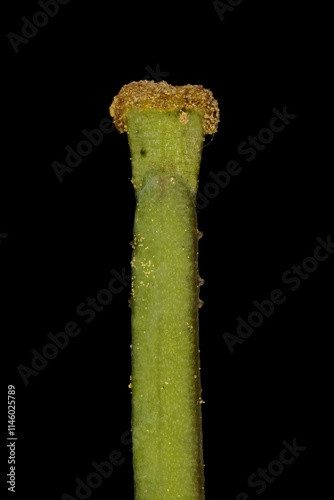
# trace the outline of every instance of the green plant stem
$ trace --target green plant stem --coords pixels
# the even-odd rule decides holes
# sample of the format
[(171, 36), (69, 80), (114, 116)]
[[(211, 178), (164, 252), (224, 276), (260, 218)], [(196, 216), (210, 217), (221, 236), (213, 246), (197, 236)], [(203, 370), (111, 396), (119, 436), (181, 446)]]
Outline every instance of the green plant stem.
[(198, 235), (196, 211), (196, 196), (201, 154), (204, 139), (203, 110), (188, 110), (185, 115), (183, 111), (177, 110), (138, 109), (132, 106), (126, 113), (126, 126), (131, 154), (133, 177), (137, 204), (135, 216), (132, 264), (132, 372), (131, 380), (132, 394), (132, 429), (135, 500), (204, 500), (204, 471), (202, 442), (200, 365), (198, 327), (199, 289), (200, 280), (198, 272)]

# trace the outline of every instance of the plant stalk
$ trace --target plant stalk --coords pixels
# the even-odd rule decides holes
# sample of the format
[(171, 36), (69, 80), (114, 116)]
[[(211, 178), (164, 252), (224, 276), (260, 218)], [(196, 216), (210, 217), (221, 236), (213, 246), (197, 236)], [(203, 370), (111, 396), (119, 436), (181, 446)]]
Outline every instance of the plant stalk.
[(164, 82), (157, 83), (142, 81), (126, 85), (114, 100), (110, 110), (118, 130), (127, 131), (132, 163), (132, 182), (134, 186), (137, 205), (135, 214), (132, 264), (132, 372), (131, 377), (132, 399), (132, 429), (135, 500), (204, 500), (204, 474), (201, 411), (201, 390), (198, 310), (201, 304), (199, 296), (198, 247), (199, 232), (197, 228), (196, 199), (199, 170), (204, 137), (213, 123), (212, 114), (218, 124), (218, 109), (210, 91), (198, 86), (173, 87)]

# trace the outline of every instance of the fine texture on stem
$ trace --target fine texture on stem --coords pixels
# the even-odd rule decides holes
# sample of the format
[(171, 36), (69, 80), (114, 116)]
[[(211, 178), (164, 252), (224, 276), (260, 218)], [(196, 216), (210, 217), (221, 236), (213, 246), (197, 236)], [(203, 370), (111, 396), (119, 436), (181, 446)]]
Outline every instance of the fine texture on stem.
[(111, 112), (120, 131), (127, 130), (131, 154), (133, 178), (137, 203), (135, 215), (132, 266), (132, 381), (132, 422), (133, 458), (136, 500), (174, 500), (204, 500), (204, 480), (202, 442), (200, 363), (198, 344), (199, 275), (198, 270), (198, 236), (196, 212), (196, 195), (199, 169), (205, 131), (213, 130), (213, 122), (218, 123), (218, 109), (210, 91), (198, 86), (172, 87), (164, 82), (156, 83), (143, 81), (126, 85), (112, 103)]

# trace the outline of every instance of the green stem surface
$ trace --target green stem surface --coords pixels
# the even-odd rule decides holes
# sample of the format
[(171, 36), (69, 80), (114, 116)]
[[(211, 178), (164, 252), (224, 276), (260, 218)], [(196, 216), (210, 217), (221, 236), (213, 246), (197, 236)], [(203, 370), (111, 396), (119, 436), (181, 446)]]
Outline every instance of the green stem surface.
[(198, 329), (199, 286), (198, 261), (198, 236), (196, 210), (196, 196), (201, 153), (204, 138), (203, 127), (203, 116), (200, 111), (189, 111), (182, 116), (179, 111), (139, 110), (134, 108), (127, 113), (127, 129), (132, 161), (133, 179), (137, 203), (135, 216), (132, 267), (132, 424), (133, 458), (136, 500), (204, 500), (204, 472), (202, 444), (200, 367)]

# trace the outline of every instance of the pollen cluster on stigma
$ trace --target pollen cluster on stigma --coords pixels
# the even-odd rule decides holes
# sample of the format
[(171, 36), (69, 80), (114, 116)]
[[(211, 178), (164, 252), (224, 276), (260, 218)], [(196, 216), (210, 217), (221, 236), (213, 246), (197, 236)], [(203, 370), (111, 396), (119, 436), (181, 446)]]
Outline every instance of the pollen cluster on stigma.
[(114, 98), (110, 108), (110, 114), (114, 120), (115, 127), (122, 133), (127, 130), (126, 121), (126, 115), (128, 110), (133, 107), (143, 110), (155, 109), (162, 111), (180, 111), (180, 123), (187, 123), (186, 110), (196, 110), (203, 113), (203, 129), (205, 135), (216, 133), (219, 121), (219, 110), (218, 103), (214, 98), (212, 92), (201, 85), (197, 85), (173, 86), (164, 81), (157, 82), (146, 80), (132, 82), (123, 86), (118, 94)]

